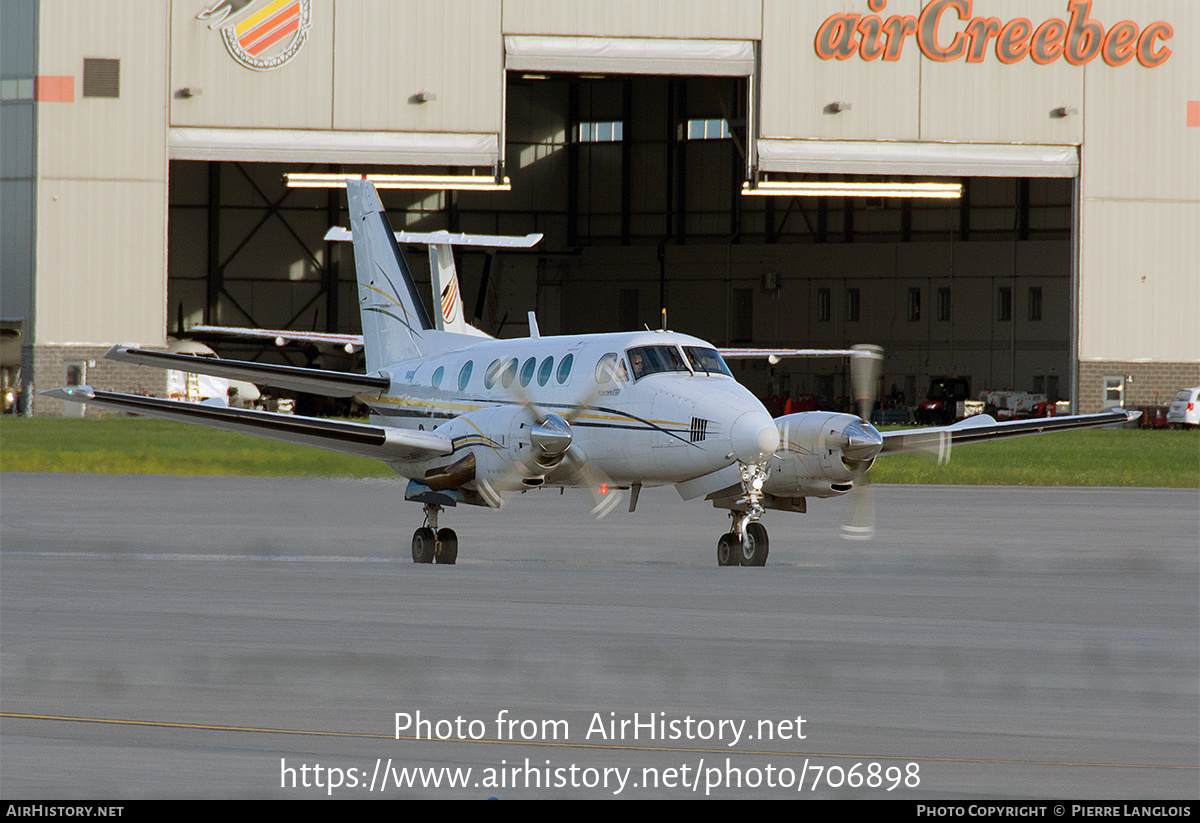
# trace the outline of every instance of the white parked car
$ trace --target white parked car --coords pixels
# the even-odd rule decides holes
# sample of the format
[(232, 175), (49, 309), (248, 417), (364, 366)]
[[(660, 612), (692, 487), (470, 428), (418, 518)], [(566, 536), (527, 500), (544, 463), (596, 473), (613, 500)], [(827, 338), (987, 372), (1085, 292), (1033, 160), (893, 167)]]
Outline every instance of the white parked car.
[(1200, 426), (1200, 387), (1182, 389), (1177, 393), (1170, 404), (1166, 419), (1170, 426), (1193, 428)]

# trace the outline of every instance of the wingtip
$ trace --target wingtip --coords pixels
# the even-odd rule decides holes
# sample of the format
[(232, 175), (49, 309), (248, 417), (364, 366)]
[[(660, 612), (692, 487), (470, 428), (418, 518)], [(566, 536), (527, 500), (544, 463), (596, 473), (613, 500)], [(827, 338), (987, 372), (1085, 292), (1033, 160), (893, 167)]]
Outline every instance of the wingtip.
[(90, 386), (77, 386), (73, 387), (61, 387), (42, 391), (38, 394), (57, 399), (75, 402), (85, 402), (94, 399), (94, 392)]

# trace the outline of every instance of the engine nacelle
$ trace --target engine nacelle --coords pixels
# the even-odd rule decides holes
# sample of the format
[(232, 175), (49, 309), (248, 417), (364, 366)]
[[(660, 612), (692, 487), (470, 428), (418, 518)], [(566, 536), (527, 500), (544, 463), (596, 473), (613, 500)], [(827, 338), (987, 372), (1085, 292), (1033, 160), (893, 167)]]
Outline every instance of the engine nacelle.
[(763, 489), (767, 493), (779, 498), (830, 497), (845, 494), (871, 465), (882, 446), (882, 438), (876, 430), (857, 416), (830, 412), (802, 412), (775, 419), (781, 441), (779, 448), (769, 464), (769, 476)]
[(459, 458), (470, 452), (475, 459), (475, 479), (488, 481), (497, 491), (511, 491), (537, 487), (546, 482), (546, 477), (557, 469), (571, 443), (570, 427), (559, 415), (549, 414), (545, 420), (539, 422), (531, 410), (521, 405), (512, 404), (479, 409), (452, 419), (436, 430), (451, 437), (455, 445), (455, 456)]

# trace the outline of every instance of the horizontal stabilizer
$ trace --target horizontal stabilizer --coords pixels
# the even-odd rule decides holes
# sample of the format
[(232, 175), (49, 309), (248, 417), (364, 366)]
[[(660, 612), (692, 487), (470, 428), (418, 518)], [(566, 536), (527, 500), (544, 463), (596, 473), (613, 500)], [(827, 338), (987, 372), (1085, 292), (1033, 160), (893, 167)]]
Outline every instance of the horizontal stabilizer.
[(278, 330), (223, 326), (200, 324), (187, 329), (184, 336), (199, 339), (206, 338), (260, 340), (270, 340), (279, 345), (290, 343), (303, 343), (326, 344), (340, 347), (347, 353), (353, 353), (363, 348), (363, 335), (297, 331), (293, 330)]
[[(443, 231), (437, 232), (394, 232), (397, 243), (407, 243), (431, 245), (454, 245), (499, 248), (531, 248), (543, 239), (543, 233), (533, 233), (523, 236), (479, 235), (460, 233), (454, 234)], [(350, 242), (352, 238), (351, 231), (345, 227), (330, 227), (323, 239), (332, 242)]]
[(763, 357), (770, 358), (775, 362), (782, 358), (809, 357), (854, 356), (861, 353), (850, 349), (785, 349), (763, 348), (718, 348), (719, 353), (726, 359), (756, 358)]
[(195, 424), (220, 430), (257, 436), (284, 442), (320, 448), (341, 453), (393, 462), (406, 462), (452, 454), (453, 446), (450, 438), (438, 433), (225, 407), (110, 392), (80, 386), (48, 390), (41, 394), (62, 400), (119, 409), (131, 413)]
[(1137, 420), (1141, 412), (1112, 411), (1096, 414), (1041, 418), (1002, 422), (997, 422), (989, 416), (970, 417), (950, 426), (921, 428), (881, 433), (884, 441), (881, 454), (936, 450), (944, 446), (947, 440), (954, 445), (1076, 429), (1123, 425)]
[(105, 355), (107, 359), (244, 381), (334, 397), (349, 397), (361, 394), (380, 394), (388, 389), (390, 381), (387, 377), (354, 374), (279, 365), (227, 360), (183, 354), (175, 354), (114, 345)]

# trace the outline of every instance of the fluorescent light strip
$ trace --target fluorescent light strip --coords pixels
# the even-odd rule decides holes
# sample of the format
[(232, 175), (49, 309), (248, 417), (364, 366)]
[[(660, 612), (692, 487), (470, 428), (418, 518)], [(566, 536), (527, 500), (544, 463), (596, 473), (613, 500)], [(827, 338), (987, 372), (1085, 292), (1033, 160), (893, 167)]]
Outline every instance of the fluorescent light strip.
[(861, 197), (897, 197), (955, 199), (961, 198), (961, 183), (905, 183), (816, 181), (810, 182), (776, 181), (760, 181), (757, 187), (752, 188), (748, 182), (743, 184), (742, 194), (762, 196), (838, 196)]
[(347, 180), (368, 179), (379, 189), (461, 190), (480, 191), (512, 191), (509, 177), (502, 178), (502, 183), (491, 177), (456, 175), (389, 175), (385, 174), (345, 175), (301, 173), (289, 173), (284, 175), (286, 185), (291, 188), (345, 188)]

